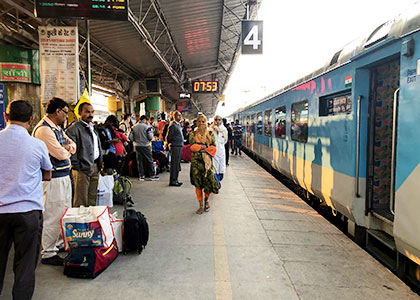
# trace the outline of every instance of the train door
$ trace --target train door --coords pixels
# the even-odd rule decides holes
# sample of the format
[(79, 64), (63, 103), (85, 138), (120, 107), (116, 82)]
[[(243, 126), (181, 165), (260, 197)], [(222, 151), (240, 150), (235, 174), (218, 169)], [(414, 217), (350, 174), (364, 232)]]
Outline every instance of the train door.
[(390, 208), (393, 171), (393, 158), (392, 151), (394, 134), (393, 130), (394, 106), (394, 96), (399, 87), (400, 69), (400, 60), (396, 59), (375, 67), (371, 71), (371, 84), (369, 108), (369, 120), (367, 182), (367, 199), (370, 210), (393, 222), (393, 215)]

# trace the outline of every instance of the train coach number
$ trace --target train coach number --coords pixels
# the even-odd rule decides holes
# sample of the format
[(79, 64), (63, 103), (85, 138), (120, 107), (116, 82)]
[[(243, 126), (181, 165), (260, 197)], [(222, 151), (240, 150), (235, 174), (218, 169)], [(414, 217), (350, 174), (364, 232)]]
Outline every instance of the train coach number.
[(241, 39), (242, 41), (241, 54), (262, 54), (263, 42), (263, 21), (258, 21), (242, 20), (242, 34)]

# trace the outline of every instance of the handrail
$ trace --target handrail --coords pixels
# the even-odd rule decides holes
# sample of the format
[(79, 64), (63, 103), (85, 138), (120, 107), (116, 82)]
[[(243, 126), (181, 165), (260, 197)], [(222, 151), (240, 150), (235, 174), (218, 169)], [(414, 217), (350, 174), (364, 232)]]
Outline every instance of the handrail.
[(391, 166), (391, 177), (390, 198), (389, 206), (391, 214), (395, 215), (394, 202), (395, 204), (395, 169), (396, 159), (395, 155), (396, 155), (395, 151), (396, 149), (396, 132), (397, 128), (398, 106), (398, 96), (400, 88), (399, 88), (394, 92), (393, 111), (393, 124), (392, 131), (393, 129), (392, 138), (392, 145)]
[(357, 135), (356, 139), (357, 143), (356, 148), (356, 197), (359, 198), (360, 198), (359, 187), (359, 178), (360, 158), (360, 111), (361, 101), (363, 97), (363, 96), (360, 95), (358, 98), (357, 103)]

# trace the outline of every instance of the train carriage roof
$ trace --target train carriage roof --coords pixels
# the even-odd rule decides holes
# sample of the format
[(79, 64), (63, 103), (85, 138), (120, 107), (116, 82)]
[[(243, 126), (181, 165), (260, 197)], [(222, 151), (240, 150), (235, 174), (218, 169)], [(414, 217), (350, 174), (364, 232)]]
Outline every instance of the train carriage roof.
[(420, 30), (420, 2), (414, 5), (407, 13), (400, 14), (393, 19), (382, 24), (376, 28), (367, 36), (355, 40), (349, 43), (334, 54), (331, 60), (327, 61), (324, 66), (280, 89), (259, 100), (252, 104), (235, 111), (231, 114), (235, 114), (257, 105), (263, 102), (287, 91), (293, 88), (312, 80), (321, 75), (346, 64), (361, 53), (370, 49), (375, 46), (392, 39), (398, 39), (406, 35)]

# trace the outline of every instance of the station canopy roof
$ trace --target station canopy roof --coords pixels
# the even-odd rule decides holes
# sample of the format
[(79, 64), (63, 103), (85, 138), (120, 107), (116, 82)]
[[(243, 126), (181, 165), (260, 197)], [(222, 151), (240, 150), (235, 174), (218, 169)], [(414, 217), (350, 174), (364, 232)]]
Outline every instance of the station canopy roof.
[[(250, 4), (250, 20), (255, 17), (262, 0), (129, 0), (128, 21), (115, 21), (89, 20), (91, 50), (92, 82), (115, 91), (123, 98), (128, 99), (130, 89), (139, 92), (129, 96), (134, 99), (144, 96), (145, 89), (144, 78), (160, 77), (162, 97), (172, 103), (179, 101), (179, 92), (191, 90), (191, 80), (216, 80), (219, 84), (219, 94), (196, 94), (192, 94), (193, 111), (189, 114), (194, 115), (199, 111), (209, 116), (213, 115), (217, 105), (218, 97), (224, 90), (239, 55), (240, 45), (241, 20), (246, 18), (246, 3)], [(37, 27), (41, 25), (76, 25), (76, 19), (40, 19), (33, 16), (34, 4), (32, 0), (0, 0), (0, 43), (17, 45), (30, 48), (38, 48)], [(86, 54), (84, 50), (86, 37), (86, 22), (78, 20), (81, 68), (85, 67)], [(131, 89), (135, 84), (139, 84), (139, 89)]]

